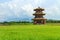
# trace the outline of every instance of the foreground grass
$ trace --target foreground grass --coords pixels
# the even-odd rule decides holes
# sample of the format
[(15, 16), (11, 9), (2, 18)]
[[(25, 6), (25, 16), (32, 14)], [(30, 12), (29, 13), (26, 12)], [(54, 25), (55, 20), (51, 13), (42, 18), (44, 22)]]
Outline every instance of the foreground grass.
[(0, 27), (0, 40), (60, 40), (60, 23), (47, 23), (49, 24), (41, 25), (35, 25), (31, 24), (25, 25), (11, 25), (5, 26), (7, 25), (3, 26), (5, 25), (1, 26)]

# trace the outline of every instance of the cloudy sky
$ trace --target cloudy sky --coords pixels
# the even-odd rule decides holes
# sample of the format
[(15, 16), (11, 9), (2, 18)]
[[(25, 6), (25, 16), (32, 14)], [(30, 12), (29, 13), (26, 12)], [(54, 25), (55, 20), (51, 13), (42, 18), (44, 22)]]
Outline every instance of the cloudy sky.
[(30, 21), (34, 16), (32, 14), (34, 13), (33, 9), (38, 7), (39, 6), (45, 9), (44, 13), (45, 12), (46, 13), (45, 18), (50, 19), (55, 19), (60, 20), (60, 0), (0, 0), (0, 22), (5, 21), (19, 21), (20, 19), (20, 21), (24, 20), (22, 21), (26, 20)]

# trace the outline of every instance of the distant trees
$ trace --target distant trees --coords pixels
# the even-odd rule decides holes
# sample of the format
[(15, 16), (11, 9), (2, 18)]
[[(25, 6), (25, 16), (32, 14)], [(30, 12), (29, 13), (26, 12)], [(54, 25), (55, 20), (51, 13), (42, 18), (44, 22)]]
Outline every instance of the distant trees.
[(33, 22), (25, 21), (14, 21), (8, 22), (4, 21), (6, 22), (0, 22), (1, 25), (11, 25), (14, 24), (12, 25), (17, 24), (31, 24)]
[(45, 22), (50, 23), (60, 23), (60, 20), (48, 20)]
[[(33, 24), (33, 20), (32, 22), (28, 21), (14, 21), (8, 22), (4, 21), (6, 22), (0, 22), (0, 25), (11, 25), (14, 24), (12, 25), (20, 24), (18, 25), (23, 24)], [(60, 20), (48, 20), (45, 22), (50, 23), (60, 23)]]

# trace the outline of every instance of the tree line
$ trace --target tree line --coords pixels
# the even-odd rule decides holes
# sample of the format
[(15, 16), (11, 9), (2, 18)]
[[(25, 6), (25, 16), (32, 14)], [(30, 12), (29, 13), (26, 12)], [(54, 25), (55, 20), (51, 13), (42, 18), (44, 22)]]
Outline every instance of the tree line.
[[(12, 21), (8, 22), (6, 21), (4, 22), (0, 22), (0, 25), (6, 25), (17, 24), (33, 24), (33, 21), (29, 22), (31, 21)], [(60, 20), (47, 20), (46, 23), (60, 23)]]
[(60, 20), (48, 20), (45, 22), (50, 23), (60, 23)]

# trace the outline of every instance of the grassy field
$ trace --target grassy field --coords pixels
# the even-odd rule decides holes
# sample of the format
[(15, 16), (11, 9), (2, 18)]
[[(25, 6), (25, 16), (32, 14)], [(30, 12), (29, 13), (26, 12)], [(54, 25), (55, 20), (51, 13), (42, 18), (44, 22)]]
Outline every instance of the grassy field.
[(35, 25), (31, 24), (25, 25), (4, 25), (6, 26), (2, 25), (0, 27), (0, 40), (60, 40), (60, 23), (47, 23), (49, 24), (41, 25)]

